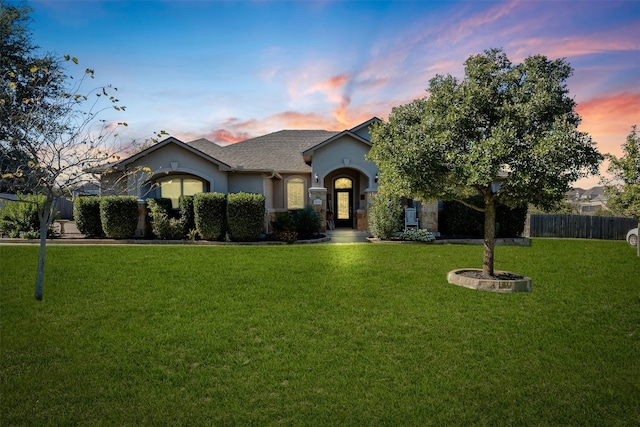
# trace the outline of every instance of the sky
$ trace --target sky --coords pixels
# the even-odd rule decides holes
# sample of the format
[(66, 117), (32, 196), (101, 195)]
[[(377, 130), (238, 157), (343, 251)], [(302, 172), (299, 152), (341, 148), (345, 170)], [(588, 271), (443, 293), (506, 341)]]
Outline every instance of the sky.
[[(568, 82), (569, 94), (577, 103), (576, 109), (583, 119), (579, 129), (590, 134), (601, 152), (621, 156), (621, 147), (634, 124), (640, 125), (640, 1), (550, 1), (295, 1), (93, 1), (31, 0), (33, 41), (44, 51), (77, 57), (81, 66), (95, 69), (95, 85), (110, 84), (118, 88), (118, 97), (127, 110), (121, 112), (112, 111), (100, 117), (110, 122), (127, 122), (128, 126), (120, 131), (120, 138), (143, 140), (162, 130), (183, 141), (206, 138), (222, 145), (284, 129), (319, 129), (343, 131), (376, 116), (386, 121), (392, 108), (425, 96), (429, 80), (438, 74), (464, 77), (464, 60), (489, 48), (503, 48), (511, 61), (517, 64), (530, 55), (541, 54), (551, 59), (565, 58), (575, 70)], [(584, 188), (599, 184), (594, 176), (575, 183)]]

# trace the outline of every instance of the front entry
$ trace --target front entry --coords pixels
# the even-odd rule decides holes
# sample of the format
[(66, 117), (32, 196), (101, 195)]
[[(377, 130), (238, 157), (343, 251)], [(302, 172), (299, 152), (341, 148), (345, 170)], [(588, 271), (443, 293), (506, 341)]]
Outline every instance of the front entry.
[(335, 220), (335, 227), (346, 227), (353, 228), (353, 181), (348, 178), (339, 178), (334, 181)]

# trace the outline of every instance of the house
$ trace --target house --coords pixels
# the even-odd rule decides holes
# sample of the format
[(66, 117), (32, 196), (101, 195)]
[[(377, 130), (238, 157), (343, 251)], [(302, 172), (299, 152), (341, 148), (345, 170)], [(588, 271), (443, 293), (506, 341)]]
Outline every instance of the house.
[[(371, 147), (369, 126), (380, 120), (375, 117), (353, 128), (339, 132), (320, 130), (283, 130), (225, 146), (203, 139), (187, 142), (170, 137), (113, 165), (112, 172), (101, 175), (101, 194), (124, 194), (136, 196), (140, 199), (164, 197), (171, 199), (173, 206), (177, 207), (179, 196), (206, 192), (234, 193), (239, 192), (259, 193), (265, 195), (267, 212), (272, 218), (279, 212), (310, 207), (319, 213), (324, 232), (327, 218), (333, 217), (334, 226), (366, 230), (368, 200), (377, 190), (378, 167), (365, 158)], [(426, 215), (421, 221), (422, 227), (437, 231), (437, 203), (421, 209)]]
[(579, 188), (575, 188), (569, 191), (566, 195), (566, 200), (570, 205), (575, 207), (576, 211), (581, 215), (592, 215), (596, 212), (606, 210), (607, 197), (604, 194), (604, 187), (600, 186), (596, 186), (586, 190)]

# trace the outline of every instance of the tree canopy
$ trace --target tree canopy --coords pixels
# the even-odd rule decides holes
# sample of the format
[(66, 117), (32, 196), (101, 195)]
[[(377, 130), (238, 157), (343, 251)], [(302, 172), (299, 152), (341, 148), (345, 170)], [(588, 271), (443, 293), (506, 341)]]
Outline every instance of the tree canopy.
[(530, 203), (543, 208), (550, 208), (563, 199), (573, 182), (590, 174), (596, 174), (602, 158), (590, 136), (577, 129), (581, 119), (575, 110), (575, 102), (569, 95), (566, 81), (572, 74), (572, 68), (564, 59), (550, 60), (541, 55), (527, 57), (522, 63), (513, 64), (502, 49), (492, 49), (466, 59), (464, 80), (448, 75), (438, 75), (429, 81), (428, 96), (394, 108), (388, 120), (375, 126), (372, 133), (373, 146), (368, 156), (380, 168), (380, 185), (385, 191), (414, 198), (460, 200), (474, 194), (481, 194), (484, 204), (473, 208), (485, 212), (485, 254), (482, 273), (493, 276), (493, 248), (495, 237), (495, 207), (498, 202), (513, 206)]

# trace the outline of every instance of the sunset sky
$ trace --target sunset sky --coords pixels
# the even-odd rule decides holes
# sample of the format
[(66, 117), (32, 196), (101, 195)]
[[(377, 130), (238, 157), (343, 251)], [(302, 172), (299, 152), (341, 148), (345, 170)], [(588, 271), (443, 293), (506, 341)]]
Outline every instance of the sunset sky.
[[(40, 0), (28, 2), (34, 9), (32, 26), (34, 41), (45, 51), (78, 57), (81, 66), (96, 69), (96, 84), (111, 84), (119, 88), (118, 96), (127, 111), (102, 116), (109, 121), (125, 121), (130, 125), (119, 133), (124, 138), (141, 140), (162, 129), (182, 141), (204, 137), (219, 143), (233, 142), (283, 129), (311, 129), (344, 130), (375, 116), (386, 120), (392, 107), (426, 95), (427, 82), (438, 73), (463, 77), (463, 63), (469, 56), (493, 47), (503, 48), (513, 62), (519, 62), (529, 55), (542, 54), (552, 59), (566, 57), (575, 70), (567, 85), (583, 121), (580, 129), (589, 132), (602, 151), (620, 155), (620, 148), (634, 123), (640, 125), (640, 1), (453, 1), (351, 2), (187, 1), (78, 1)], [(598, 184), (597, 177), (577, 182), (584, 187)]]

